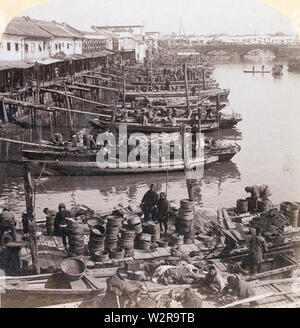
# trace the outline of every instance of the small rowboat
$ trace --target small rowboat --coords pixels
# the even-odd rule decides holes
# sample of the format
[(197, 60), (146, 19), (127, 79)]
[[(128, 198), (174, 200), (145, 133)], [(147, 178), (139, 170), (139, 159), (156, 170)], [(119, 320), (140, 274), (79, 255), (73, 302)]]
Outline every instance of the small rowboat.
[(263, 73), (261, 74), (267, 73), (271, 73), (271, 71), (259, 71), (247, 70), (242, 71), (245, 73)]

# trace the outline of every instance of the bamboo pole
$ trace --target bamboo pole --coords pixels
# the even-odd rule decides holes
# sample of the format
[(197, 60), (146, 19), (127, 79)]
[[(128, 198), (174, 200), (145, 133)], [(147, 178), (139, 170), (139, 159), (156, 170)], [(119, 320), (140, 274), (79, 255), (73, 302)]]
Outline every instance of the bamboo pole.
[(184, 64), (184, 73), (185, 85), (186, 99), (186, 103), (188, 110), (189, 108), (189, 101), (188, 88), (187, 75), (187, 71), (186, 64)]
[(205, 72), (205, 68), (202, 69), (202, 74), (203, 86), (203, 90), (206, 90), (206, 81)]
[(219, 134), (220, 130), (219, 126), (220, 122), (220, 118), (219, 114), (220, 106), (219, 94), (217, 94), (216, 99), (216, 106), (217, 114), (216, 112), (217, 118), (216, 116), (218, 127), (218, 137), (219, 139)]
[(125, 108), (126, 102), (126, 93), (125, 95), (126, 87), (125, 74), (125, 70), (124, 65), (122, 69), (123, 74), (122, 87), (123, 87), (122, 96), (123, 104), (123, 108)]
[(74, 127), (74, 126), (70, 110), (71, 110), (70, 105), (70, 100), (67, 94), (67, 86), (65, 81), (64, 86), (65, 94), (68, 110), (69, 118), (70, 128), (73, 129)]
[[(180, 131), (182, 144), (182, 152), (183, 156), (184, 168), (185, 172), (187, 171), (189, 166), (188, 157), (188, 152), (186, 140), (186, 126), (184, 125), (180, 127)], [(194, 197), (193, 190), (192, 180), (186, 178), (186, 182), (188, 193), (189, 199), (192, 201), (194, 201)], [(186, 175), (187, 177), (187, 174)]]
[(24, 184), (25, 194), (26, 208), (29, 225), (29, 237), (31, 253), (33, 266), (36, 274), (40, 274), (39, 256), (38, 253), (36, 235), (36, 225), (34, 212), (33, 201), (33, 189), (31, 175), (31, 169), (29, 165), (25, 163), (24, 166), (23, 172)]

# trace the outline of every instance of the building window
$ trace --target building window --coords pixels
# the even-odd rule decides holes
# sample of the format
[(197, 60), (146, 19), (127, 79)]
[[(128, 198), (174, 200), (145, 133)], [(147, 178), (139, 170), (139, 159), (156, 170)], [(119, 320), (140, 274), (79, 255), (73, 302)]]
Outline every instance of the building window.
[(61, 44), (59, 42), (59, 50), (61, 50)]
[(18, 52), (19, 50), (19, 44), (17, 43), (15, 43), (15, 51)]
[(55, 49), (57, 50), (58, 49), (58, 45), (56, 43), (55, 45)]
[(28, 44), (25, 44), (25, 53), (28, 53), (29, 48)]
[(40, 43), (39, 46), (39, 51), (42, 52), (42, 47)]
[(70, 46), (68, 42), (67, 47), (67, 49), (69, 49), (69, 45)]
[(7, 42), (7, 51), (10, 51), (11, 49), (11, 47), (10, 42)]

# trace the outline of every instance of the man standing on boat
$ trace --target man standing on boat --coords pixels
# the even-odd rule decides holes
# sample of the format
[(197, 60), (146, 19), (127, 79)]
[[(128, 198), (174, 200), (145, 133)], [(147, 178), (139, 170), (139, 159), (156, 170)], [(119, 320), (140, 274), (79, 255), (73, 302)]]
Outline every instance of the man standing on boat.
[(162, 231), (164, 226), (164, 230), (166, 234), (167, 233), (168, 227), (168, 214), (170, 210), (170, 202), (168, 201), (166, 197), (166, 193), (162, 192), (160, 193), (160, 197), (157, 202), (157, 219), (160, 225), (160, 228)]
[(158, 195), (156, 191), (155, 190), (155, 185), (151, 183), (150, 188), (145, 194), (142, 199), (141, 203), (141, 207), (144, 215), (144, 220), (147, 221), (148, 221), (150, 217), (150, 215), (152, 219), (152, 215), (153, 216), (155, 211), (155, 207), (157, 203), (158, 199)]
[(65, 248), (66, 252), (68, 252), (68, 247), (66, 238), (67, 236), (67, 218), (69, 218), (71, 217), (71, 213), (70, 212), (66, 210), (66, 207), (64, 203), (60, 203), (58, 209), (59, 210), (57, 213), (54, 222), (54, 235), (60, 237), (62, 237), (62, 241)]
[(256, 235), (253, 236), (250, 241), (249, 246), (249, 258), (250, 274), (260, 273), (261, 272), (261, 268), (263, 257), (263, 252), (267, 252), (267, 248), (265, 240), (261, 235), (261, 229), (257, 227), (256, 231)]
[(272, 194), (270, 190), (269, 186), (263, 184), (263, 185), (246, 186), (245, 190), (247, 193), (251, 193), (251, 200), (255, 209), (256, 209), (257, 205), (257, 200), (261, 198), (262, 199), (268, 199)]

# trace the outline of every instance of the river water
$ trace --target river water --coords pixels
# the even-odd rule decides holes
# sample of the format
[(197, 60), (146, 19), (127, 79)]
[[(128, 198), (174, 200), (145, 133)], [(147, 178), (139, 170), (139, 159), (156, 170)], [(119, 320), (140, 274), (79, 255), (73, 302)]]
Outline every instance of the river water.
[[(243, 69), (252, 69), (252, 62), (251, 63), (217, 64), (214, 76), (222, 88), (230, 88), (229, 104), (225, 111), (235, 111), (242, 115), (243, 121), (239, 123), (236, 129), (220, 131), (220, 136), (223, 140), (240, 143), (242, 149), (230, 162), (214, 164), (207, 168), (201, 181), (196, 191), (196, 201), (204, 206), (216, 208), (234, 206), (237, 199), (248, 197), (244, 190), (245, 186), (264, 183), (270, 186), (272, 193), (271, 199), (275, 205), (283, 201), (300, 201), (300, 138), (299, 134), (300, 120), (300, 75), (285, 71), (281, 78), (275, 78), (270, 74), (244, 74)], [(151, 183), (157, 184), (159, 191), (166, 191), (166, 174), (150, 175), (96, 177), (59, 177), (35, 178), (36, 188), (35, 204), (37, 216), (41, 218), (43, 208), (48, 207), (55, 210), (60, 202), (65, 202), (68, 207), (74, 202), (87, 205), (98, 211), (102, 211), (112, 208), (120, 203), (127, 204), (129, 199), (138, 204)], [(17, 215), (25, 209), (25, 204), (22, 177), (10, 177), (20, 169), (11, 164), (2, 163), (0, 170), (0, 207), (8, 203), (13, 205)], [(168, 198), (178, 205), (180, 199), (187, 197), (186, 183), (182, 172), (168, 175)], [(1, 144), (1, 153), (2, 161), (6, 158), (8, 152), (16, 151), (18, 147)], [(271, 69), (271, 64), (265, 63), (265, 69)]]

